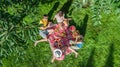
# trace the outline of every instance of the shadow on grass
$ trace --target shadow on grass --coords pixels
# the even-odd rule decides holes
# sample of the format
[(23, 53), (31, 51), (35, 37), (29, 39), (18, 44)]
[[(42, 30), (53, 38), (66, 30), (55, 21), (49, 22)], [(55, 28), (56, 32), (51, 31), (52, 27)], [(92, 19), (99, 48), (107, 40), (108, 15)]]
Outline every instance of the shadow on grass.
[(69, 12), (69, 9), (73, 1), (74, 0), (67, 0), (67, 1), (59, 11), (63, 11), (65, 13), (65, 17), (67, 17), (67, 13)]
[(83, 20), (83, 23), (81, 23), (80, 30), (81, 33), (84, 37), (86, 33), (86, 31), (88, 20), (89, 16), (88, 18), (88, 14), (86, 14)]
[(93, 60), (94, 56), (93, 58), (95, 52), (95, 48), (93, 48), (89, 57), (87, 62), (86, 67), (93, 67), (93, 63), (94, 65)]
[(83, 60), (79, 66), (82, 67), (93, 67), (93, 58), (95, 50), (95, 48), (93, 48), (87, 61), (87, 64), (85, 60)]
[(106, 63), (104, 67), (114, 67), (113, 64), (113, 60), (114, 60), (113, 56), (114, 48), (114, 44), (110, 44), (109, 50), (109, 54), (107, 55), (109, 55), (107, 59)]
[(50, 21), (51, 19), (51, 18), (55, 10), (57, 10), (58, 5), (59, 7), (60, 2), (56, 2), (52, 9), (51, 9), (48, 14)]
[(69, 11), (69, 16), (72, 15), (72, 10), (73, 12), (74, 8), (71, 8)]

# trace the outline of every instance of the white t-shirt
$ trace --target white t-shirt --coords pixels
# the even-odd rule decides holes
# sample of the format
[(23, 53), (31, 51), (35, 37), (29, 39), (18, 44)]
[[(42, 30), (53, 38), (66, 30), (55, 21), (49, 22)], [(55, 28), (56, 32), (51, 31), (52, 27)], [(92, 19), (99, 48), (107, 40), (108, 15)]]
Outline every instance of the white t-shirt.
[(55, 14), (55, 17), (58, 23), (63, 22), (64, 18), (64, 15), (60, 17), (58, 13), (56, 16)]

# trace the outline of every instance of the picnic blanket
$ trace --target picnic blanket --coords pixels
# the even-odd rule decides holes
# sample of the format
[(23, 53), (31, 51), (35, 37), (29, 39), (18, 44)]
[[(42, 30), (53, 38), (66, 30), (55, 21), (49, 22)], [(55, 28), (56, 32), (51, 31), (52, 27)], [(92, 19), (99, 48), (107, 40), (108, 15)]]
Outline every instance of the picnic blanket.
[(51, 45), (55, 48), (63, 49), (61, 48), (66, 47), (67, 47), (71, 46), (70, 41), (71, 40), (73, 40), (74, 42), (75, 38), (73, 36), (72, 30), (73, 32), (75, 30), (75, 26), (70, 26), (68, 27), (62, 26), (62, 28), (61, 30), (58, 24), (55, 24), (55, 25), (51, 27), (54, 31), (50, 34), (49, 34), (47, 38), (49, 39), (49, 41), (50, 45)]

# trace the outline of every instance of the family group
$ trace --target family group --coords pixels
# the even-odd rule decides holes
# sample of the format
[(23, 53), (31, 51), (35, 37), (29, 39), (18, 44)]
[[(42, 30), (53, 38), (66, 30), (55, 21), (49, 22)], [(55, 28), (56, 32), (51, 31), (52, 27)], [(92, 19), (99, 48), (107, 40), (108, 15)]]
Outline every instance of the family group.
[(53, 21), (55, 21), (58, 23), (54, 24), (54, 23), (49, 21), (48, 18), (49, 18), (48, 15), (43, 15), (42, 19), (40, 20), (39, 24), (41, 24), (41, 27), (39, 29), (39, 33), (40, 35), (43, 39), (36, 41), (35, 42), (34, 46), (38, 45), (37, 44), (37, 43), (46, 41), (49, 42), (50, 46), (53, 56), (51, 60), (52, 64), (54, 61), (55, 60), (64, 60), (65, 56), (71, 53), (74, 53), (76, 58), (78, 56), (78, 52), (76, 50), (80, 49), (83, 45), (83, 37), (80, 33), (76, 28), (74, 25), (71, 25), (69, 24), (71, 19), (69, 18), (65, 18), (64, 16), (65, 14), (61, 11), (59, 11), (55, 16), (53, 19)]

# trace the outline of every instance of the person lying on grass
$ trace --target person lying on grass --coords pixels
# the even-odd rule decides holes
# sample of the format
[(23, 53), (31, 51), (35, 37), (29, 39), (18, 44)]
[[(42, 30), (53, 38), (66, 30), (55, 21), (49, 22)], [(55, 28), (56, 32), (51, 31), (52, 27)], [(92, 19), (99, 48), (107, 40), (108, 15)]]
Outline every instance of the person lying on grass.
[(45, 28), (47, 28), (49, 23), (48, 19), (48, 15), (44, 15), (42, 19), (43, 20), (40, 20), (39, 24), (40, 24), (44, 25), (40, 27), (39, 34), (43, 37), (41, 38), (46, 38), (46, 37), (48, 33), (47, 29)]
[[(65, 21), (63, 20), (65, 20), (67, 19), (63, 16), (65, 16), (64, 12), (63, 11), (59, 11), (55, 16), (54, 15), (53, 22), (56, 18), (57, 22), (57, 23), (61, 23)], [(71, 18), (67, 18), (68, 19), (67, 20), (71, 20)]]
[[(72, 40), (76, 39), (72, 37), (74, 36), (72, 35), (75, 30), (76, 30), (74, 26), (70, 26), (68, 29), (69, 24), (68, 26), (68, 21), (66, 20), (65, 19), (63, 23), (54, 24), (53, 26), (48, 25), (50, 26), (47, 28), (48, 33), (49, 32), (47, 36), (50, 35), (52, 34), (50, 33), (54, 33), (51, 35), (54, 35), (55, 38), (61, 38), (62, 37), (63, 38), (64, 36), (65, 39), (61, 39), (64, 41), (66, 40), (66, 37), (68, 39), (72, 39)], [(34, 46), (36, 46), (38, 44), (36, 43), (48, 41), (48, 38), (44, 38), (46, 39), (42, 39), (37, 41), (36, 40)], [(73, 31), (70, 33), (68, 32)]]
[(47, 35), (51, 32), (53, 31), (51, 30), (46, 29), (51, 26), (52, 26), (52, 22), (49, 22), (48, 19), (48, 15), (45, 14), (45, 16), (44, 14), (42, 20), (40, 20), (40, 24), (44, 25), (41, 27), (40, 28), (39, 33), (40, 35), (43, 39), (36, 41), (35, 42), (34, 46), (38, 45), (37, 44), (37, 43), (45, 41), (47, 41)]
[[(78, 53), (74, 50), (70, 48), (70, 46), (69, 46), (69, 39), (66, 37), (67, 35), (66, 35), (66, 30), (69, 30), (67, 27), (65, 31), (65, 28), (63, 27), (68, 26), (67, 23), (65, 20), (64, 23), (58, 23), (58, 24), (53, 25), (52, 27), (49, 28), (47, 28), (48, 31), (50, 28), (53, 31), (49, 33), (47, 36), (47, 39), (46, 40), (45, 39), (42, 39), (42, 40), (35, 42), (35, 47), (38, 42), (49, 41), (50, 44), (50, 48), (51, 48), (52, 54), (56, 48), (57, 49), (59, 47), (60, 44), (58, 45), (57, 48), (55, 44), (55, 41), (57, 41), (57, 40), (61, 42), (61, 45), (64, 45), (65, 47), (62, 47), (66, 49), (62, 49), (63, 54), (61, 55), (61, 57), (58, 58), (58, 57), (55, 57), (53, 53), (53, 57), (51, 61), (53, 64), (54, 60), (64, 60), (65, 55), (69, 54), (68, 54), (73, 52), (77, 58)], [(64, 35), (61, 34), (64, 34)], [(71, 27), (70, 27), (71, 28)], [(74, 27), (73, 27), (74, 28)], [(52, 28), (52, 29), (51, 28)], [(68, 34), (69, 35), (69, 34)], [(65, 36), (64, 36), (65, 35)], [(61, 40), (61, 41), (60, 41)]]
[[(64, 60), (66, 55), (69, 55), (70, 53), (74, 53), (76, 58), (77, 58), (78, 54), (77, 52), (69, 47), (62, 47), (64, 48), (58, 50), (61, 50), (62, 54), (61, 55), (59, 54), (58, 53), (56, 57), (55, 52), (55, 50), (59, 48), (54, 48), (53, 46), (54, 50), (52, 51), (53, 55), (53, 56), (51, 60), (51, 62), (52, 64), (55, 60), (60, 61)], [(60, 53), (60, 52), (59, 51), (59, 53)], [(61, 56), (58, 56), (59, 55)]]
[(70, 44), (74, 44), (71, 46), (69, 47), (75, 50), (76, 50), (80, 49), (83, 45), (83, 36), (81, 35), (80, 34), (78, 30), (76, 30), (73, 35), (74, 38), (76, 38), (75, 41), (71, 40), (70, 39)]
[[(40, 35), (45, 39), (43, 39), (36, 41), (35, 42), (34, 46), (36, 46), (38, 44), (36, 43), (48, 41), (46, 37), (47, 37), (49, 33), (50, 34), (53, 32), (60, 31), (60, 32), (64, 31), (64, 27), (66, 29), (69, 25), (68, 21), (69, 22), (66, 18), (66, 21), (65, 19), (63, 23), (54, 24), (53, 25), (50, 21), (47, 27), (46, 28), (42, 28), (43, 30), (46, 29), (48, 29), (44, 31), (46, 32), (42, 31), (44, 32), (40, 31)], [(47, 20), (46, 17), (45, 19)], [(59, 30), (58, 31), (58, 29), (59, 29)], [(46, 34), (46, 33), (47, 33), (48, 34)]]
[[(54, 35), (56, 34), (52, 33), (51, 32), (51, 36), (49, 33), (48, 40), (50, 44), (50, 47), (53, 54), (53, 59), (52, 57), (51, 61), (53, 64), (54, 60), (58, 60), (59, 61), (64, 60), (65, 55), (67, 55), (71, 53), (74, 53), (76, 58), (78, 54), (75, 50), (74, 50), (69, 47), (65, 47), (68, 45), (62, 45), (65, 44), (69, 44), (69, 42), (67, 42), (68, 40), (66, 42), (66, 38), (65, 40), (63, 39), (57, 39), (60, 37), (56, 38), (56, 36), (54, 39)], [(54, 54), (54, 50), (59, 48), (60, 45), (66, 46), (62, 48), (62, 50), (63, 54), (59, 57), (55, 57)], [(63, 40), (64, 43), (61, 44), (60, 42), (62, 42), (59, 40)], [(57, 40), (58, 44), (56, 46), (55, 44), (57, 43), (55, 43)], [(46, 39), (46, 41), (47, 41), (47, 40)]]

